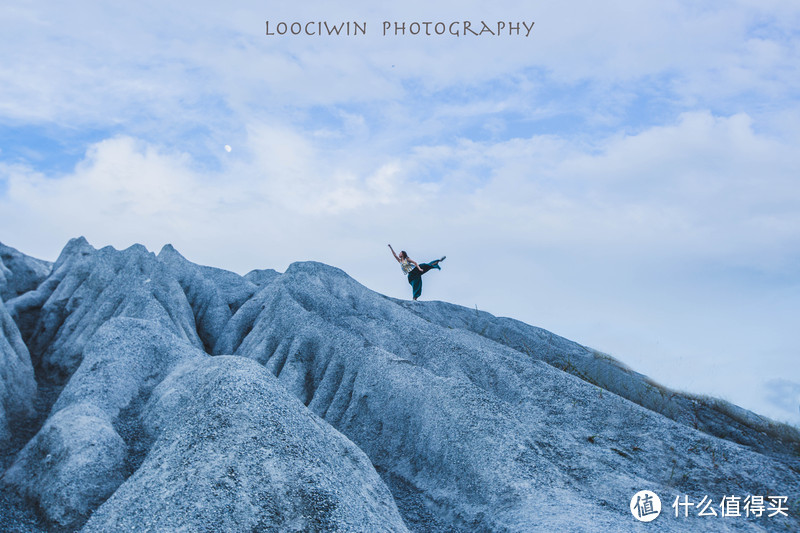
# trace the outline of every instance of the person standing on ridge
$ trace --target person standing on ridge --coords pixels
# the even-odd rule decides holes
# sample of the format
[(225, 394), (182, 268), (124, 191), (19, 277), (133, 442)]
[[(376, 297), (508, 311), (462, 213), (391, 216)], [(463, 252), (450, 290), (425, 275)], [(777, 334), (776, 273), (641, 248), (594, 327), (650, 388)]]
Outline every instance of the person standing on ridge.
[(410, 259), (405, 251), (401, 251), (398, 256), (389, 243), (389, 247), (396, 260), (401, 264), (401, 268), (406, 275), (410, 285), (411, 283), (413, 294), (413, 299), (416, 300), (421, 296), (422, 288), (422, 283), (421, 276), (428, 271), (435, 268), (441, 270), (439, 263), (445, 260), (446, 256), (428, 263), (424, 263), (420, 264)]

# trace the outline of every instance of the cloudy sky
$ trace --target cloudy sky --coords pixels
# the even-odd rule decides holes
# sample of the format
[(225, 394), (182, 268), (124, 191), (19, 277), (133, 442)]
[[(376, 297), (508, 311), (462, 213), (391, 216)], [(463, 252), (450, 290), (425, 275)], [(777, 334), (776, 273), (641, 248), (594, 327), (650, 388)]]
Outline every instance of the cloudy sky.
[[(0, 15), (0, 241), (40, 258), (54, 260), (69, 237), (85, 235), (94, 246), (144, 244), (153, 251), (171, 242), (190, 260), (244, 273), (256, 267), (283, 270), (294, 260), (318, 260), (340, 267), (369, 288), (397, 298), (410, 298), (410, 289), (385, 245), (391, 243), (421, 262), (447, 254), (444, 270), (426, 275), (423, 299), (440, 299), (523, 320), (608, 353), (662, 383), (682, 390), (719, 396), (766, 415), (800, 425), (800, 371), (797, 327), (800, 309), (800, 5), (796, 0), (545, 2), (410, 1), (384, 6), (361, 0), (334, 7), (319, 1), (204, 2), (148, 1), (118, 3), (5, 0)], [(273, 33), (279, 22), (360, 22), (367, 35), (266, 35), (267, 20)], [(536, 23), (530, 35), (463, 35), (463, 24)], [(411, 22), (443, 22), (462, 35), (410, 35)], [(383, 21), (406, 23), (406, 35), (383, 34)]]

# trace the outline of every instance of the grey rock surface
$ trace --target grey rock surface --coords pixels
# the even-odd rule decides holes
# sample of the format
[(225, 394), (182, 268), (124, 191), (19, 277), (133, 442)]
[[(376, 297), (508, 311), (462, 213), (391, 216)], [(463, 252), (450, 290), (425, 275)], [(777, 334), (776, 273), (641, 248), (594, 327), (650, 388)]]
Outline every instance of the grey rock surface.
[(82, 531), (97, 532), (116, 530), (159, 531), (406, 531), (390, 493), (361, 450), (312, 413), (280, 386), (275, 378), (261, 366), (241, 357), (198, 358), (184, 363), (156, 388), (144, 411), (144, 425), (155, 440), (142, 465), (93, 515)]
[(111, 494), (124, 480), (125, 443), (115, 430), (104, 413), (91, 404), (76, 404), (59, 411), (50, 417), (43, 427), (18, 455), (16, 461), (5, 473), (0, 481), (5, 486), (13, 489), (30, 501), (34, 501), (54, 525), (72, 528), (86, 518), (91, 511)]
[(800, 433), (797, 428), (783, 424), (779, 424), (720, 399), (684, 394), (666, 388), (645, 376), (632, 370), (610, 356), (555, 335), (545, 330), (508, 318), (499, 318), (486, 313), (442, 302), (430, 302), (423, 306), (415, 306), (408, 309), (426, 320), (448, 328), (469, 331), (542, 361), (681, 423), (712, 435), (748, 446), (766, 453), (778, 452), (791, 454), (796, 451)]
[[(206, 357), (205, 353), (178, 338), (157, 322), (127, 318), (113, 318), (100, 327), (86, 347), (82, 362), (61, 393), (43, 427), (18, 455), (16, 460), (0, 481), (37, 504), (51, 522), (71, 529), (82, 523), (95, 508), (114, 492), (132, 471), (137, 455), (143, 453), (146, 443), (141, 431), (136, 407), (178, 362), (194, 357)], [(119, 433), (127, 436), (127, 443)]]
[[(800, 432), (722, 401), (670, 391), (608, 356), (533, 326), (442, 302), (410, 302), (388, 298), (363, 287), (341, 270), (315, 262), (295, 263), (284, 273), (258, 269), (244, 276), (191, 263), (168, 245), (156, 256), (138, 245), (125, 250), (94, 249), (82, 238), (69, 243), (44, 279), (6, 302), (11, 345), (28, 349), (41, 388), (52, 382), (57, 398), (39, 405), (39, 424), (2, 477), (0, 500), (16, 503), (14, 509), (0, 507), (0, 529), (40, 531), (40, 514), (51, 530), (234, 531), (643, 531), (654, 526), (635, 521), (628, 506), (638, 490), (651, 489), (661, 496), (664, 510), (655, 525), (661, 531), (800, 531)], [(722, 496), (786, 496), (787, 515), (730, 518), (676, 517), (670, 506), (678, 495), (699, 502), (704, 495), (713, 499), (718, 513)]]
[(186, 260), (172, 246), (166, 245), (158, 255), (159, 261), (165, 265), (180, 284), (193, 311), (198, 334), (208, 352), (212, 352), (216, 340), (235, 311), (255, 292), (257, 285), (234, 273), (215, 268), (198, 266)]

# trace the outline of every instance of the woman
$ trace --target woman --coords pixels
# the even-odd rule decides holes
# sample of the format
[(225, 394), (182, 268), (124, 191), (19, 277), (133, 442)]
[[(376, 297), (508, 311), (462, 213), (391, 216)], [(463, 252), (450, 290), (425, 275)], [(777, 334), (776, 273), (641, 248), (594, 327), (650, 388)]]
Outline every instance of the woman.
[(389, 247), (395, 259), (399, 262), (404, 273), (407, 274), (408, 282), (411, 284), (413, 292), (413, 299), (417, 300), (421, 294), (422, 290), (422, 285), (421, 276), (426, 272), (434, 268), (441, 270), (439, 263), (445, 260), (446, 256), (428, 263), (419, 264), (409, 258), (405, 251), (400, 251), (399, 257), (389, 243)]

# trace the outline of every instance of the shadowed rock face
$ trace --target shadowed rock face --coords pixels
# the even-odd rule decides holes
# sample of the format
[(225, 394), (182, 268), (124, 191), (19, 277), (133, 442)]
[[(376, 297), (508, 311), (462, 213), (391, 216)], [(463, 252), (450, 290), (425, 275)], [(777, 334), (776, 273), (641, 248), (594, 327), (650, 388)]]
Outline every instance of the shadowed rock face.
[[(83, 238), (71, 241), (46, 276), (8, 301), (4, 334), (13, 339), (0, 361), (23, 361), (3, 375), (8, 405), (32, 405), (32, 386), (8, 388), (32, 375), (31, 359), (40, 383), (56, 384), (58, 398), (40, 407), (40, 429), (21, 448), (2, 477), (3, 498), (36, 505), (49, 529), (119, 530), (394, 531), (628, 531), (637, 527), (628, 507), (633, 493), (646, 488), (661, 495), (665, 516), (658, 518), (660, 531), (713, 530), (797, 530), (800, 526), (800, 435), (795, 428), (777, 424), (719, 400), (687, 396), (667, 390), (608, 357), (533, 326), (444, 303), (398, 301), (370, 291), (336, 268), (313, 262), (293, 264), (284, 274), (262, 269), (244, 276), (191, 263), (168, 245), (157, 256), (140, 247), (95, 250)], [(718, 504), (723, 496), (773, 495), (788, 496), (789, 517), (706, 519), (702, 517), (675, 518), (669, 505), (683, 493), (698, 501), (706, 494)], [(0, 529), (35, 529), (43, 524), (23, 511), (0, 511)]]
[(46, 278), (50, 271), (50, 264), (24, 255), (16, 250), (0, 243), (0, 448), (5, 452), (11, 445), (12, 427), (26, 424), (34, 414), (34, 402), (36, 391), (33, 368), (28, 349), (23, 341), (19, 328), (20, 321), (13, 314), (13, 306), (10, 310), (5, 302), (12, 300), (18, 296), (34, 289)]
[(0, 447), (5, 449), (10, 443), (12, 426), (22, 424), (29, 420), (34, 414), (34, 399), (36, 391), (36, 386), (33, 369), (28, 351), (15, 324), (7, 310), (5, 305), (0, 299)]

